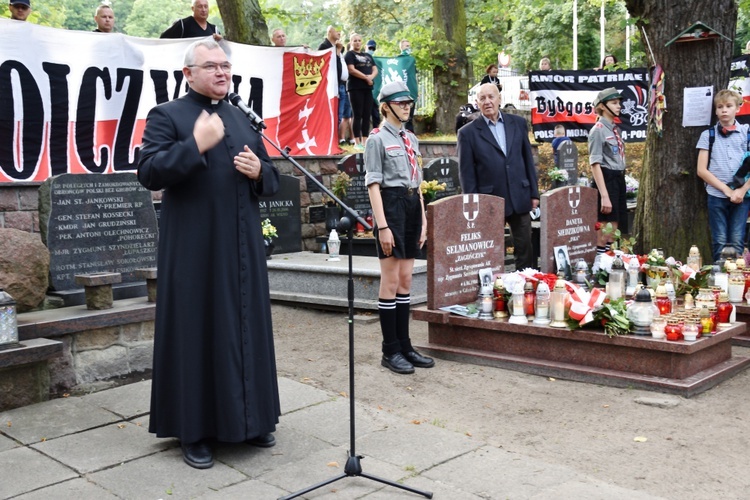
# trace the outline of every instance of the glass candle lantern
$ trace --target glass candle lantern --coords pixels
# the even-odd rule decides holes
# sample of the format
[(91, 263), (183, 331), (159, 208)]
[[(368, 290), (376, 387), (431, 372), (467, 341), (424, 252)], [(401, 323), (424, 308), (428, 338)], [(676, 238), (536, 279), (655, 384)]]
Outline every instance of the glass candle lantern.
[(720, 295), (722, 292), (726, 292), (726, 290), (724, 290), (719, 286), (714, 286), (710, 288), (713, 295), (714, 299), (713, 305), (715, 306), (719, 303), (719, 299)]
[(694, 300), (694, 298), (691, 293), (687, 292), (684, 296), (683, 302), (683, 306), (685, 310), (691, 310), (695, 309)]
[(535, 315), (533, 323), (543, 325), (548, 325), (550, 322), (550, 291), (546, 282), (540, 281), (537, 286), (535, 301)]
[(696, 271), (700, 271), (702, 264), (700, 253), (698, 248), (696, 245), (692, 245), (689, 251), (689, 253), (686, 264), (690, 267)]
[(733, 309), (733, 306), (729, 300), (727, 293), (721, 293), (717, 307), (718, 328), (725, 328), (731, 325), (729, 320)]
[(627, 309), (627, 317), (634, 325), (634, 334), (639, 335), (650, 335), (650, 326), (655, 317), (659, 316), (659, 312), (652, 302), (650, 293), (645, 289), (641, 288), (636, 295), (635, 300)]
[(712, 322), (712, 327), (711, 334), (716, 334), (718, 330), (718, 309), (716, 305), (713, 305), (708, 308), (709, 312)]
[(741, 303), (743, 299), (743, 294), (745, 286), (745, 281), (744, 276), (741, 270), (735, 266), (731, 272), (730, 271), (727, 292), (729, 302), (736, 303)]
[(501, 277), (498, 277), (495, 281), (493, 285), (493, 292), (495, 303), (494, 313), (493, 314), (495, 318), (504, 318), (508, 316), (507, 308), (506, 295), (506, 289), (503, 281)]
[(524, 324), (529, 323), (525, 313), (524, 290), (524, 283), (518, 282), (513, 289), (511, 299), (511, 315), (508, 322), (515, 324)]
[(609, 287), (608, 294), (612, 300), (619, 299), (625, 295), (626, 287), (626, 279), (627, 277), (624, 265), (622, 259), (618, 256), (613, 261), (609, 275), (608, 283)]
[(677, 341), (682, 340), (683, 337), (681, 328), (680, 328), (678, 319), (674, 318), (668, 320), (665, 330), (666, 339), (669, 341)]
[(576, 264), (574, 280), (577, 285), (581, 287), (585, 290), (588, 290), (589, 270), (587, 263), (581, 258)]
[(699, 334), (699, 330), (698, 326), (694, 323), (690, 322), (685, 324), (682, 330), (682, 334), (685, 341), (696, 341)]
[(536, 296), (533, 284), (531, 280), (527, 279), (524, 285), (524, 311), (527, 317), (527, 319), (532, 320), (534, 319), (534, 311)]
[(711, 288), (718, 287), (722, 291), (727, 291), (728, 283), (728, 275), (725, 271), (723, 265), (719, 265), (717, 270), (714, 274), (714, 284)]
[(550, 296), (550, 315), (551, 321), (549, 326), (559, 328), (566, 328), (567, 326), (565, 319), (565, 306), (568, 294), (566, 289), (564, 280), (559, 277)]
[(0, 349), (18, 345), (18, 338), (17, 315), (16, 303), (12, 296), (0, 288)]
[(653, 321), (650, 326), (650, 331), (653, 338), (658, 339), (664, 339), (666, 336), (665, 331), (666, 323), (666, 319), (662, 317), (655, 317)]
[(493, 319), (494, 300), (491, 292), (487, 291), (481, 293), (479, 299), (479, 310), (480, 312), (478, 316), (479, 319), (488, 320)]
[(701, 288), (695, 298), (695, 307), (700, 310), (702, 308), (708, 308), (710, 305), (715, 304), (715, 299), (713, 294), (710, 289), (706, 288)]
[(332, 229), (329, 236), (327, 243), (328, 250), (329, 254), (328, 261), (340, 261), (339, 253), (340, 249), (341, 242), (339, 237), (335, 229)]
[(713, 322), (710, 316), (709, 308), (705, 307), (700, 309), (700, 317), (701, 327), (700, 332), (702, 336), (710, 336), (713, 328)]
[(630, 259), (627, 268), (627, 279), (626, 296), (631, 297), (635, 295), (638, 289), (639, 276), (640, 270), (640, 264), (637, 258), (634, 257)]
[(668, 314), (672, 312), (672, 302), (669, 298), (667, 293), (665, 284), (661, 283), (657, 286), (655, 293), (656, 297), (655, 303), (659, 311), (660, 315)]

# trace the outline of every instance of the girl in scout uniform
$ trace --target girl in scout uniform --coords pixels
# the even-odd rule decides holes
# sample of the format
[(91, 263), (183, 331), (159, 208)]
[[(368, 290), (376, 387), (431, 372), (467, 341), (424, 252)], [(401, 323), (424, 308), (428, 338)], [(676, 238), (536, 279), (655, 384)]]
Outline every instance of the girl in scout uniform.
[[(597, 220), (603, 223), (611, 223), (614, 229), (619, 229), (624, 234), (628, 233), (627, 204), (626, 196), (624, 144), (619, 127), (615, 123), (620, 115), (622, 95), (612, 86), (599, 92), (593, 103), (596, 112), (600, 117), (589, 132), (588, 141), (589, 160), (594, 181), (594, 187), (598, 189), (599, 210)], [(597, 254), (606, 252), (610, 247), (609, 235), (600, 229), (597, 234)]]
[(434, 366), (433, 360), (416, 352), (411, 344), (409, 334), (410, 306), (410, 293), (414, 260), (426, 240), (426, 219), (420, 187), (422, 179), (421, 158), (416, 137), (404, 128), (414, 102), (404, 81), (395, 81), (383, 86), (379, 94), (380, 111), (384, 119), (379, 129), (374, 129), (367, 140), (364, 155), (366, 174), (365, 178), (375, 223), (374, 233), (381, 272), (378, 307), (383, 338), (381, 364), (396, 373), (405, 374), (414, 373), (414, 367), (428, 368)]

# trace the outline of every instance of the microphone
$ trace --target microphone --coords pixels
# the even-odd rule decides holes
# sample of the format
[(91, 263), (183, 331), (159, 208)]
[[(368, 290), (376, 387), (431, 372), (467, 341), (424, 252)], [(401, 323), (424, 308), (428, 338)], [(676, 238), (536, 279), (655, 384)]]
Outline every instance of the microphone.
[(262, 118), (258, 116), (255, 112), (244, 103), (239, 95), (235, 93), (231, 92), (228, 95), (229, 100), (233, 105), (237, 107), (249, 118), (252, 123), (260, 129), (266, 129), (267, 127)]

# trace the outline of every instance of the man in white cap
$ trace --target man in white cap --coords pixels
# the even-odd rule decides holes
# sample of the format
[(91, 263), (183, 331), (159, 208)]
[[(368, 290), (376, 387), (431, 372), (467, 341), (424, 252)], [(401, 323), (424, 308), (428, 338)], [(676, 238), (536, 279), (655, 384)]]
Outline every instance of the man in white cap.
[(11, 0), (9, 4), (9, 8), (11, 16), (11, 19), (21, 21), (26, 21), (31, 12), (30, 0)]
[[(626, 197), (624, 144), (619, 127), (615, 123), (620, 114), (622, 96), (616, 88), (610, 87), (599, 92), (593, 103), (595, 110), (599, 117), (589, 133), (588, 139), (589, 161), (591, 167), (594, 184), (598, 191), (599, 207), (597, 220), (605, 224), (610, 222), (614, 229), (620, 229), (623, 234), (627, 233), (628, 227)], [(597, 234), (597, 253), (605, 253), (609, 248), (609, 237), (601, 228)]]

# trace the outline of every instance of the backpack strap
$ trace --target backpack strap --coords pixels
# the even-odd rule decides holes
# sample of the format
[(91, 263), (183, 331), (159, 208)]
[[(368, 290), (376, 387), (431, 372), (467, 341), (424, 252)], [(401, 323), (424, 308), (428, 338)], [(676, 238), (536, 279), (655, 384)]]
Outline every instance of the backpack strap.
[[(713, 145), (715, 141), (716, 130), (715, 125), (711, 125), (708, 130), (709, 132), (709, 140), (708, 159), (707, 170), (710, 169), (710, 162)], [(748, 137), (750, 141), (750, 131)]]

